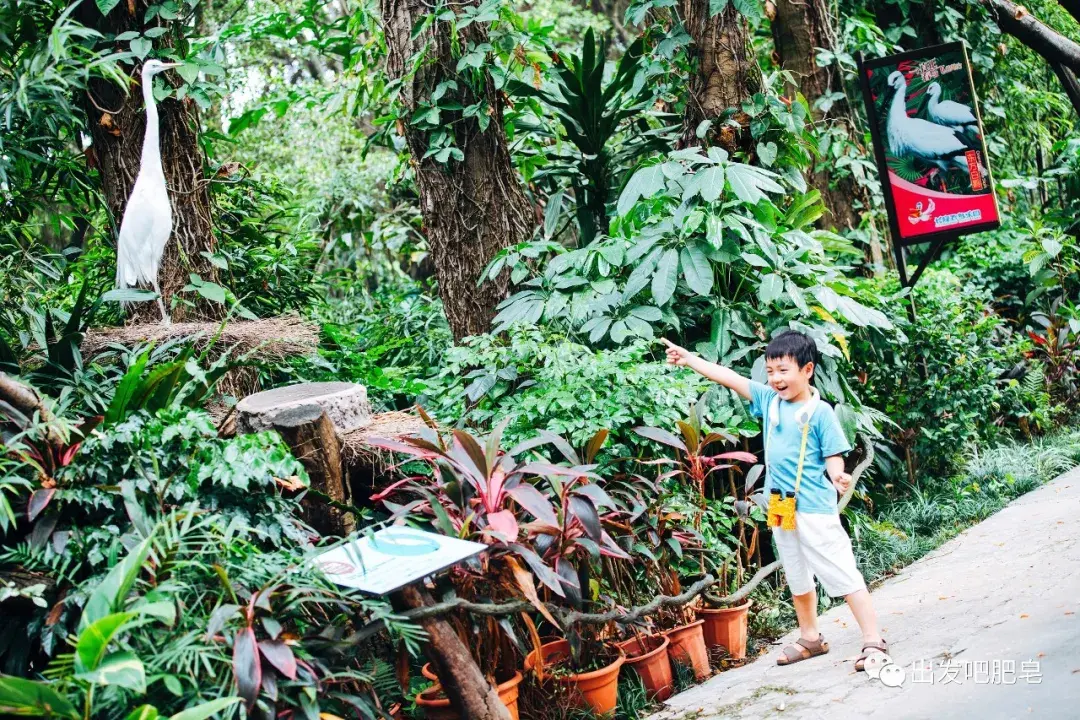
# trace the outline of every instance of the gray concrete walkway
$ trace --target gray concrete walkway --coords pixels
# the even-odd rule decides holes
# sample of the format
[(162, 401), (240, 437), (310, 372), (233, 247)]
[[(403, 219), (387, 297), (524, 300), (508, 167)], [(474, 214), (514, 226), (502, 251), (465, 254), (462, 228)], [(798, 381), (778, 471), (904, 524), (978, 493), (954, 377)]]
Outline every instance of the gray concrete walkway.
[[(765, 656), (744, 667), (721, 674), (703, 684), (671, 698), (655, 719), (783, 718), (1080, 718), (1080, 470), (1073, 471), (1026, 495), (982, 523), (970, 529), (872, 591), (894, 661), (905, 670), (900, 687), (890, 687), (854, 671), (853, 662), (860, 649), (857, 627), (847, 607), (836, 607), (822, 617), (821, 630), (832, 646), (829, 654), (788, 667), (775, 666), (781, 647), (797, 639), (796, 632), (785, 638)], [(901, 679), (894, 669), (893, 681)]]

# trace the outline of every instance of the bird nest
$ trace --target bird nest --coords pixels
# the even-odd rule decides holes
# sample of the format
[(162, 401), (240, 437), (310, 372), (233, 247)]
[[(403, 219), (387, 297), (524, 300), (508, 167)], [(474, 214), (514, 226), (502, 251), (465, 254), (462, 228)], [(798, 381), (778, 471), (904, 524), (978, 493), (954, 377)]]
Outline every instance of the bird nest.
[(89, 330), (82, 341), (83, 353), (93, 354), (117, 345), (128, 347), (148, 342), (159, 344), (170, 341), (191, 339), (201, 348), (213, 341), (222, 349), (232, 348), (236, 354), (252, 353), (262, 358), (279, 358), (308, 355), (317, 351), (319, 340), (319, 328), (294, 314), (277, 317), (247, 321), (233, 321), (223, 325), (219, 322), (183, 322), (166, 325), (149, 323)]
[(392, 453), (372, 446), (367, 441), (372, 438), (384, 438), (398, 440), (417, 434), (426, 426), (423, 419), (417, 415), (406, 411), (393, 411), (373, 415), (370, 424), (345, 434), (343, 438), (343, 451), (347, 463), (361, 464), (374, 468), (377, 473), (386, 471), (392, 463)]

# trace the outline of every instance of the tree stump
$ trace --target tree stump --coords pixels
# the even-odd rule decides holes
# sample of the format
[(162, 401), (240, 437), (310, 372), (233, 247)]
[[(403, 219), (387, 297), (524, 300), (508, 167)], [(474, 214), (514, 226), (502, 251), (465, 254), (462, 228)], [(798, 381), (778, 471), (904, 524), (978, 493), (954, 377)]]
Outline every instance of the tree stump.
[(371, 420), (371, 409), (364, 386), (345, 382), (322, 382), (318, 383), (305, 383), (277, 388), (247, 396), (237, 404), (237, 431), (243, 433), (250, 433), (276, 429), (281, 425), (296, 425), (295, 417), (308, 417), (311, 413), (311, 408), (317, 407), (325, 412), (339, 433), (343, 435), (369, 424)]
[(258, 393), (245, 398), (237, 405), (237, 432), (245, 433), (273, 430), (279, 433), (308, 473), (311, 483), (309, 492), (302, 501), (305, 520), (323, 535), (345, 536), (355, 530), (355, 518), (351, 513), (333, 504), (353, 505), (353, 499), (342, 457), (342, 434), (363, 426), (370, 421), (371, 414), (364, 386), (349, 383), (306, 383)]

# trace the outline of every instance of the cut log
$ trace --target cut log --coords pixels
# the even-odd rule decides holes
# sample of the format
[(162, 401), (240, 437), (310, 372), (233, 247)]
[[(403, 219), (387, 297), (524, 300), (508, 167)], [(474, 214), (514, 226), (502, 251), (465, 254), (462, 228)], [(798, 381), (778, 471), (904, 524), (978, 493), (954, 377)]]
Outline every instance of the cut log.
[[(448, 622), (440, 617), (431, 617), (419, 621), (429, 637), (424, 649), (452, 706), (462, 718), (473, 720), (511, 720), (509, 711), (499, 698), (498, 692), (486, 679), (472, 657), (469, 650)], [(390, 596), (396, 610), (410, 609), (433, 605), (434, 601), (426, 590), (415, 585), (409, 585)]]
[(314, 408), (326, 413), (336, 429), (342, 435), (365, 426), (371, 422), (371, 409), (364, 386), (345, 382), (323, 382), (319, 383), (305, 383), (273, 389), (247, 396), (237, 404), (237, 429), (241, 434), (276, 429), (280, 426), (294, 426), (300, 418), (310, 418)]
[(245, 397), (237, 406), (237, 430), (242, 433), (272, 430), (278, 432), (308, 473), (311, 482), (310, 489), (302, 502), (304, 520), (323, 535), (345, 536), (355, 530), (356, 522), (353, 514), (337, 504), (353, 506), (353, 499), (343, 461), (342, 435), (370, 423), (371, 414), (364, 387), (355, 383), (309, 383), (279, 388)]

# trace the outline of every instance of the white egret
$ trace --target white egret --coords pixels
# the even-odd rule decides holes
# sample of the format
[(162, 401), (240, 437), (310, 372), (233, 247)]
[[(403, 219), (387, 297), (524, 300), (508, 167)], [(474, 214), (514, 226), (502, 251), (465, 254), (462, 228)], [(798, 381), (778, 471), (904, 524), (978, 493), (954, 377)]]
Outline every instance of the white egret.
[(170, 324), (170, 319), (162, 299), (158, 279), (160, 264), (173, 227), (172, 211), (161, 159), (158, 114), (153, 92), (153, 76), (179, 64), (150, 59), (144, 63), (141, 73), (141, 82), (146, 111), (146, 125), (139, 170), (122, 219), (118, 238), (116, 288), (128, 288), (149, 284), (158, 295), (157, 302), (162, 315), (162, 324)]

